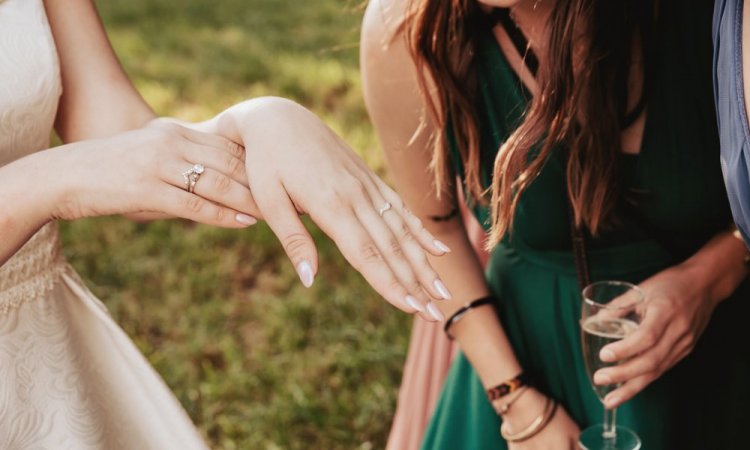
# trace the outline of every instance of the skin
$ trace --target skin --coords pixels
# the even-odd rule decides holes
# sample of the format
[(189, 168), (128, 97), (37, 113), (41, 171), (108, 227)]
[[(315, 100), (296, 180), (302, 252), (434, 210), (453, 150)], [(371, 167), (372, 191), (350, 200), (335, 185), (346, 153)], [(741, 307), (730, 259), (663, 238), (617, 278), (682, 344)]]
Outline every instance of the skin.
[[(417, 310), (413, 307), (450, 296), (426, 258), (425, 251), (434, 257), (450, 250), (437, 240), (404, 208), (403, 203), (345, 144), (313, 114), (294, 102), (277, 98), (260, 98), (237, 104), (208, 121), (195, 124), (157, 117), (131, 84), (117, 60), (91, 0), (72, 0), (65, 2), (47, 1), (45, 6), (59, 57), (63, 88), (54, 128), (66, 145), (28, 155), (0, 168), (0, 235), (0, 265), (9, 259), (38, 229), (51, 220), (122, 214), (137, 220), (177, 217), (226, 228), (245, 228), (260, 219), (267, 221), (281, 242), (305, 285), (310, 286), (319, 267), (314, 243), (299, 218), (299, 213), (308, 213), (335, 242), (352, 265), (394, 306), (409, 313)], [(192, 195), (186, 192), (182, 173), (199, 161), (207, 167)], [(377, 210), (387, 201), (394, 206), (380, 217)], [(424, 314), (426, 320), (438, 320), (435, 316)]]
[[(406, 202), (434, 235), (452, 248), (452, 253), (431, 262), (453, 293), (453, 299), (439, 304), (445, 316), (449, 316), (465, 304), (489, 293), (482, 270), (472, 250), (460, 217), (448, 222), (431, 222), (427, 217), (445, 214), (455, 208), (455, 200), (448, 195), (436, 196), (429, 167), (432, 149), (430, 138), (436, 126), (431, 121), (417, 83), (416, 69), (399, 30), (408, 0), (372, 0), (369, 5), (363, 23), (361, 63), (366, 102), (399, 192)], [(640, 285), (646, 296), (643, 322), (637, 333), (602, 350), (601, 358), (606, 361), (617, 361), (630, 357), (629, 362), (597, 372), (598, 382), (603, 375), (611, 378), (606, 382), (624, 382), (623, 386), (610, 393), (606, 400), (606, 407), (615, 407), (633, 396), (689, 353), (705, 327), (713, 310), (720, 301), (730, 295), (747, 274), (743, 261), (747, 249), (729, 231), (716, 236), (687, 261), (653, 276)], [(517, 375), (522, 369), (496, 316), (489, 307), (481, 307), (465, 315), (451, 330), (485, 387), (489, 388)], [(546, 57), (545, 22), (553, 2), (542, 0), (534, 10), (534, 2), (482, 1), (485, 5), (514, 7), (514, 16), (543, 65)], [(527, 441), (508, 444), (512, 450), (576, 449), (579, 428), (560, 407), (552, 420), (542, 431)], [(522, 429), (538, 416), (544, 407), (545, 395), (530, 388), (504, 417), (512, 430)], [(537, 91), (535, 83), (505, 33), (496, 29), (496, 37), (511, 66), (533, 93)], [(622, 134), (623, 150), (630, 153), (639, 153), (645, 114)], [(630, 105), (637, 103), (642, 82), (639, 59), (633, 58)], [(493, 405), (497, 409), (506, 399), (500, 399)]]

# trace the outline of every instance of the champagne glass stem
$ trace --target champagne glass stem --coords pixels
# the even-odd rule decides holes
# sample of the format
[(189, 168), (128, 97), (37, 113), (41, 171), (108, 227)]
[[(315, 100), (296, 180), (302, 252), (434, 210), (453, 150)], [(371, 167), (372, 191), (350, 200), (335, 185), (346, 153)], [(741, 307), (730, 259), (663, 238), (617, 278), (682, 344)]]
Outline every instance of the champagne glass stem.
[(614, 439), (616, 436), (616, 408), (610, 409), (605, 408), (604, 413), (603, 432), (602, 434), (605, 439)]

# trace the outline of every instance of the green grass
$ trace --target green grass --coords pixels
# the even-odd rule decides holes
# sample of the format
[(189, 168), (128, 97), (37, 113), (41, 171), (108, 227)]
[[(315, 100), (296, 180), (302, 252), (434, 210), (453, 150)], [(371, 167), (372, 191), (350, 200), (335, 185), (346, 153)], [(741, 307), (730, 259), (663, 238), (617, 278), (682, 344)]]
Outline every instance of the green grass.
[[(230, 449), (382, 449), (388, 434), (411, 320), (382, 301), (345, 262), (330, 241), (317, 229), (310, 227), (320, 247), (320, 273), (312, 289), (303, 289), (273, 234), (262, 224), (243, 231), (222, 230), (178, 221), (135, 224), (119, 218), (102, 218), (63, 224), (67, 255), (120, 324), (166, 380), (212, 447)], [(319, 0), (312, 2), (283, 2), (276, 0), (169, 1), (113, 0), (97, 2), (116, 51), (139, 89), (160, 114), (201, 120), (244, 98), (273, 94), (292, 98), (314, 109), (382, 174), (383, 164), (363, 106), (357, 64), (357, 42), (362, 10), (361, 1)]]

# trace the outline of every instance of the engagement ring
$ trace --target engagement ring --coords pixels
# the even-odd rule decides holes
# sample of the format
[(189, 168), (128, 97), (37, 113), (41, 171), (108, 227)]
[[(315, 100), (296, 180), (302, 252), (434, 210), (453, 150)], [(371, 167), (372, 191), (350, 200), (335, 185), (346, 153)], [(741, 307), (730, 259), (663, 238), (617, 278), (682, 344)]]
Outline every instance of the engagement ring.
[(195, 164), (194, 166), (182, 174), (186, 185), (186, 189), (189, 193), (193, 193), (195, 189), (195, 186), (201, 175), (206, 170), (202, 164)]

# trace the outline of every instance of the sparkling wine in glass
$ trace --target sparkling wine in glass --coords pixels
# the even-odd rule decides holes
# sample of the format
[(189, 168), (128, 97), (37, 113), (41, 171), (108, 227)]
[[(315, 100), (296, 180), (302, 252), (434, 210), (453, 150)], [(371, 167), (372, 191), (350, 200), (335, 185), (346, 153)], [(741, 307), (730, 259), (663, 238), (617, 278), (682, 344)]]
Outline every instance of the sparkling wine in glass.
[[(581, 318), (581, 328), (583, 351), (588, 376), (597, 395), (602, 402), (608, 393), (617, 388), (618, 384), (601, 386), (593, 383), (593, 374), (600, 369), (620, 363), (605, 363), (600, 359), (599, 354), (602, 348), (611, 343), (623, 339), (636, 330), (640, 322), (640, 311), (645, 298), (642, 291), (633, 284), (619, 281), (601, 281), (588, 286), (582, 291), (583, 299)], [(605, 410), (603, 424), (589, 427), (582, 431), (579, 440), (581, 448), (587, 450), (637, 450), (641, 448), (641, 442), (636, 433), (627, 428), (616, 425), (616, 410)]]

